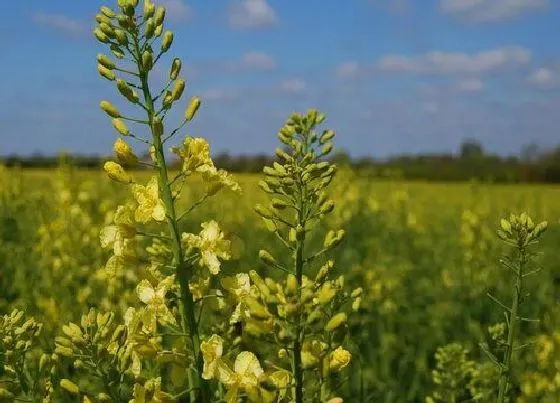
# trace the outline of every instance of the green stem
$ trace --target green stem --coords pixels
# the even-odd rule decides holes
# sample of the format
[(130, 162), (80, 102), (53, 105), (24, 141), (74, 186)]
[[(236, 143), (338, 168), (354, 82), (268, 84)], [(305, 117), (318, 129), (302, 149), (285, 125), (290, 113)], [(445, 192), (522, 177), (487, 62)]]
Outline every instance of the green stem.
[(505, 403), (506, 395), (510, 381), (510, 373), (511, 361), (519, 318), (519, 313), (520, 298), (522, 290), (522, 286), (523, 270), (527, 259), (525, 247), (520, 244), (519, 249), (520, 256), (519, 259), (519, 266), (515, 278), (515, 285), (513, 291), (513, 299), (512, 303), (508, 329), (508, 336), (506, 348), (503, 358), (500, 374), (499, 382), (498, 403)]
[(189, 288), (190, 273), (189, 268), (184, 259), (179, 228), (171, 188), (169, 181), (167, 167), (161, 135), (153, 129), (153, 123), (155, 116), (155, 110), (148, 82), (148, 73), (141, 64), (141, 57), (138, 40), (135, 34), (135, 48), (137, 55), (139, 75), (144, 98), (148, 112), (148, 119), (152, 134), (155, 151), (156, 166), (161, 197), (166, 209), (166, 214), (171, 240), (171, 246), (173, 257), (173, 263), (176, 269), (177, 278), (179, 285), (179, 296), (180, 300), (179, 309), (181, 320), (181, 325), (184, 332), (189, 334), (193, 356), (195, 361), (195, 376), (189, 376), (190, 402), (199, 402), (203, 403), (210, 402), (210, 395), (209, 384), (201, 379), (203, 367), (203, 360), (200, 350), (200, 340), (195, 313), (195, 304), (193, 296)]

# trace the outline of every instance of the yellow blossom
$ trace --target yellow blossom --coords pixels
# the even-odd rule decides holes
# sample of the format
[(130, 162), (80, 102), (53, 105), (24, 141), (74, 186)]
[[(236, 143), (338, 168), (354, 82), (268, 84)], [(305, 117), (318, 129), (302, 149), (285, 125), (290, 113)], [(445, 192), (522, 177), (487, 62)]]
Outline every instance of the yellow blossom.
[(223, 238), (225, 234), (221, 231), (217, 222), (213, 220), (212, 221), (202, 223), (203, 230), (197, 235), (186, 233), (182, 233), (182, 242), (188, 247), (198, 249), (200, 254), (199, 265), (208, 268), (211, 274), (215, 275), (219, 273), (221, 265), (219, 258), (226, 260), (230, 259), (230, 241)]
[(148, 280), (143, 280), (137, 285), (136, 292), (140, 300), (147, 305), (148, 312), (154, 316), (162, 324), (176, 324), (175, 318), (167, 306), (165, 296), (169, 289), (173, 287), (174, 283), (174, 275), (167, 277), (158, 284), (155, 289)]
[(135, 220), (142, 223), (146, 223), (152, 219), (160, 222), (165, 220), (165, 207), (163, 203), (159, 198), (159, 194), (157, 178), (154, 175), (150, 180), (146, 186), (135, 184), (132, 189), (132, 193), (138, 204), (135, 214)]
[(209, 145), (205, 139), (201, 138), (186, 137), (181, 148), (173, 148), (172, 151), (179, 155), (183, 159), (182, 171), (188, 174), (198, 171), (203, 171), (214, 166), (210, 156), (210, 149)]
[(130, 147), (125, 141), (120, 138), (118, 138), (114, 144), (113, 148), (118, 160), (123, 164), (128, 165), (134, 165), (138, 163), (138, 157), (134, 153)]
[(329, 368), (331, 371), (338, 372), (345, 368), (350, 362), (352, 357), (351, 353), (339, 346), (339, 347), (330, 354), (329, 361)]
[(130, 176), (124, 169), (121, 165), (112, 161), (107, 161), (104, 165), (104, 169), (108, 176), (113, 180), (118, 182), (127, 184), (133, 182)]
[(217, 376), (218, 363), (223, 353), (223, 340), (219, 335), (213, 334), (208, 341), (202, 342), (200, 347), (203, 357), (204, 362), (202, 378), (208, 380), (212, 379)]

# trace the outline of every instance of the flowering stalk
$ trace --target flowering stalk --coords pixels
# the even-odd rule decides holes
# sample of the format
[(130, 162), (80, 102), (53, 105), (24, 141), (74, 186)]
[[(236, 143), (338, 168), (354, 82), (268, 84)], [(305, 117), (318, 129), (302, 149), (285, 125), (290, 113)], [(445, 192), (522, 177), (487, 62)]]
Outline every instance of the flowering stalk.
[(483, 345), (483, 349), (499, 369), (498, 395), (497, 402), (504, 403), (511, 383), (511, 375), (512, 355), (514, 350), (518, 349), (523, 346), (517, 346), (519, 321), (536, 321), (531, 319), (520, 316), (520, 307), (528, 295), (523, 295), (524, 278), (537, 273), (539, 270), (527, 271), (531, 256), (529, 250), (530, 246), (536, 243), (547, 228), (547, 221), (542, 222), (536, 225), (525, 212), (518, 216), (512, 214), (508, 220), (501, 219), (501, 228), (498, 232), (498, 236), (505, 242), (514, 248), (516, 259), (501, 259), (502, 265), (513, 273), (514, 280), (511, 306), (507, 306), (492, 295), (488, 294), (492, 300), (505, 310), (506, 323), (508, 331), (506, 340), (502, 342), (504, 350), (501, 361)]

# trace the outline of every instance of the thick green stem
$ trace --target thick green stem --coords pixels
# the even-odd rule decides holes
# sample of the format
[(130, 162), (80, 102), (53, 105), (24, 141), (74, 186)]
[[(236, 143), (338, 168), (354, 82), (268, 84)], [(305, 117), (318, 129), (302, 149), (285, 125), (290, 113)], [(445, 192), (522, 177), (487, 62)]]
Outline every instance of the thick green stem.
[(510, 379), (511, 361), (519, 318), (519, 311), (520, 299), (522, 288), (523, 269), (526, 262), (526, 252), (524, 246), (520, 246), (519, 249), (520, 253), (519, 264), (515, 278), (515, 285), (513, 291), (513, 296), (508, 329), (508, 336), (507, 343), (502, 362), (499, 381), (498, 403), (503, 403), (505, 401)]
[(152, 133), (154, 152), (156, 163), (156, 169), (158, 173), (158, 183), (161, 197), (166, 209), (166, 216), (171, 239), (171, 246), (173, 257), (173, 264), (176, 269), (177, 280), (179, 285), (179, 296), (180, 300), (179, 309), (181, 320), (181, 325), (184, 332), (189, 334), (191, 345), (191, 349), (195, 362), (196, 375), (188, 377), (190, 391), (189, 396), (190, 402), (210, 402), (210, 391), (208, 383), (202, 380), (203, 360), (200, 350), (200, 340), (195, 311), (195, 304), (193, 296), (189, 288), (190, 273), (189, 268), (184, 259), (178, 222), (171, 187), (169, 182), (168, 173), (161, 134), (154, 130), (153, 125), (156, 112), (153, 103), (148, 81), (148, 72), (143, 69), (141, 62), (140, 48), (137, 39), (135, 45), (140, 80), (148, 115), (148, 119)]

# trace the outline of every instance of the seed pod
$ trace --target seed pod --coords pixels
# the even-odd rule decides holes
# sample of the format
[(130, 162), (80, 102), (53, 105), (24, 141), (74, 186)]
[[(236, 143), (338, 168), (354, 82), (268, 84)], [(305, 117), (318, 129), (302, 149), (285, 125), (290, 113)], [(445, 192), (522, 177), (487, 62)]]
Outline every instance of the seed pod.
[(325, 331), (330, 332), (331, 332), (346, 322), (347, 318), (347, 317), (346, 313), (341, 312), (333, 316), (329, 321), (325, 327)]
[(128, 128), (124, 122), (121, 119), (115, 118), (113, 120), (112, 118), (112, 123), (115, 128), (120, 134), (124, 136), (128, 136), (130, 133), (129, 129)]
[(117, 108), (113, 106), (110, 102), (104, 100), (100, 102), (100, 105), (101, 109), (105, 111), (110, 117), (117, 118), (121, 117), (121, 116)]
[(173, 35), (172, 31), (166, 31), (162, 40), (161, 46), (161, 50), (162, 52), (166, 52), (171, 47), (173, 40)]
[(131, 178), (127, 173), (120, 164), (110, 161), (109, 161), (104, 164), (104, 169), (108, 176), (114, 181), (126, 184), (133, 182)]
[(110, 8), (106, 6), (102, 6), (100, 10), (102, 14), (109, 18), (113, 19), (116, 15), (114, 11)]
[(156, 26), (154, 22), (153, 18), (149, 18), (146, 23), (144, 35), (145, 35), (146, 39), (149, 39), (153, 37), (155, 30)]
[(157, 26), (162, 25), (164, 21), (165, 15), (165, 9), (162, 5), (161, 7), (158, 7), (155, 13), (154, 17), (154, 21), (156, 25)]
[(153, 54), (151, 51), (147, 50), (142, 54), (142, 65), (144, 69), (149, 71), (150, 70), (153, 68)]
[(103, 77), (110, 81), (114, 81), (116, 78), (116, 76), (113, 71), (110, 70), (106, 68), (106, 67), (99, 63), (97, 67), (99, 74)]
[(188, 121), (192, 120), (192, 119), (198, 110), (201, 104), (201, 102), (200, 98), (195, 96), (196, 97), (191, 98), (191, 99), (185, 113), (185, 120)]
[(60, 381), (60, 386), (64, 389), (70, 393), (75, 394), (79, 394), (80, 392), (79, 387), (74, 383), (68, 379), (65, 378)]
[(95, 28), (93, 31), (94, 36), (98, 39), (97, 40), (103, 43), (108, 43), (109, 41), (109, 37), (103, 32), (98, 28)]
[(170, 71), (169, 77), (171, 80), (175, 80), (180, 72), (181, 70), (181, 60), (177, 58), (175, 58), (172, 63)]
[(138, 158), (128, 144), (119, 137), (114, 144), (113, 148), (116, 156), (120, 163), (126, 165), (134, 165), (138, 163)]
[(181, 79), (180, 79), (175, 82), (175, 83), (171, 93), (173, 100), (175, 101), (179, 100), (184, 90), (185, 86), (185, 81)]

